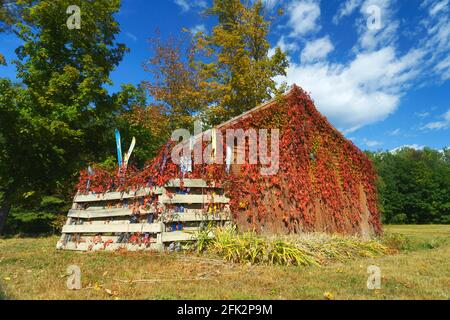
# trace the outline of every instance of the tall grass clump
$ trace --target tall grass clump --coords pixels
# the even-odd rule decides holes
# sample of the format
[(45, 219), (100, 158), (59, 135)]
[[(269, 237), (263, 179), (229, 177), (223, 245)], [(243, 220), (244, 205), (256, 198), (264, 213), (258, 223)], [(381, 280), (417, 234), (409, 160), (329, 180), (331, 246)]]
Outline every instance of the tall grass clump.
[(389, 249), (379, 242), (374, 240), (367, 241), (354, 237), (347, 237), (335, 235), (331, 236), (325, 235), (315, 235), (317, 236), (307, 240), (301, 239), (298, 241), (298, 245), (303, 246), (314, 252), (319, 259), (325, 263), (328, 261), (337, 261), (342, 262), (358, 258), (363, 258), (374, 257), (386, 254)]
[(268, 260), (270, 264), (277, 265), (319, 265), (319, 262), (312, 252), (308, 251), (293, 244), (282, 240), (277, 240), (269, 243), (270, 249), (268, 252)]
[(204, 251), (210, 246), (213, 241), (214, 234), (213, 233), (213, 229), (214, 229), (211, 223), (210, 224), (206, 226), (201, 228), (200, 230), (196, 232), (196, 245), (195, 243), (196, 251), (200, 253)]
[(215, 236), (211, 245), (208, 250), (218, 255), (227, 261), (239, 263), (250, 263), (255, 264), (260, 263), (264, 263), (267, 252), (267, 246), (263, 239), (259, 238), (253, 233), (249, 232), (243, 233), (238, 233), (235, 227), (228, 227), (222, 228), (215, 229)]
[[(207, 231), (201, 231), (198, 236), (197, 251), (216, 255), (229, 262), (238, 263), (264, 264), (273, 265), (290, 265), (299, 266), (322, 265), (332, 261), (344, 261), (364, 257), (374, 257), (386, 254), (389, 250), (384, 245), (377, 241), (364, 241), (355, 237), (331, 236), (320, 234), (314, 234), (302, 237), (301, 236), (267, 237), (260, 236), (253, 232), (240, 232), (234, 227), (227, 227), (223, 228), (212, 228)], [(206, 240), (205, 235), (210, 235)]]

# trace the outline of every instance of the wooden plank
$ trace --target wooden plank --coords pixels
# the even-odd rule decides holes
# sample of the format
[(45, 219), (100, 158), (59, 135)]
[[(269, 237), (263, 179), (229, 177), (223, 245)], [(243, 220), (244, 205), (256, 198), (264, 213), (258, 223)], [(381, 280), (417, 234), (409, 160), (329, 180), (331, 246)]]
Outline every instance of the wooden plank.
[(194, 232), (190, 233), (181, 231), (176, 231), (172, 232), (165, 232), (161, 234), (161, 240), (163, 243), (168, 242), (188, 241), (195, 241), (196, 237)]
[[(196, 240), (196, 236), (194, 231), (190, 232), (179, 231), (175, 231), (173, 232), (167, 232), (161, 233), (161, 241), (164, 243), (170, 242), (189, 241), (194, 241)], [(214, 237), (214, 234), (211, 232), (209, 235), (210, 239)]]
[[(164, 194), (164, 188), (158, 187), (154, 187), (152, 188), (148, 188), (140, 189), (135, 192), (109, 192), (102, 194), (91, 194), (84, 195), (80, 194), (76, 195), (74, 201), (75, 203), (103, 201), (118, 200), (126, 199), (143, 197), (152, 194)], [(208, 184), (205, 180), (201, 179), (183, 179), (183, 186), (189, 188), (216, 188), (215, 183)], [(168, 182), (164, 187), (180, 187), (181, 183), (181, 179), (173, 179)]]
[(132, 214), (132, 210), (128, 209), (118, 208), (117, 209), (113, 209), (91, 210), (75, 210), (73, 209), (69, 211), (68, 216), (74, 218), (83, 218), (87, 219), (94, 218), (101, 218), (114, 217), (129, 216)]
[(221, 203), (225, 203), (223, 204), (229, 203), (230, 199), (224, 196), (215, 195), (214, 197), (206, 195), (198, 195), (192, 194), (194, 195), (187, 194), (185, 195), (175, 194), (171, 197), (162, 194), (159, 198), (159, 202), (165, 204), (198, 204)]
[[(101, 238), (103, 242), (108, 242), (106, 241), (112, 240), (114, 244), (115, 243), (116, 243), (119, 238), (120, 237), (115, 235), (111, 235), (105, 236), (106, 235), (101, 235)], [(80, 238), (85, 242), (92, 242), (92, 241), (95, 236), (96, 235), (81, 235)]]
[(168, 222), (166, 226), (166, 231), (161, 234), (168, 233), (181, 232), (194, 234), (200, 230), (200, 227), (198, 226), (183, 226), (183, 229), (181, 230), (172, 231), (172, 224), (178, 225), (177, 224), (180, 222), (172, 222), (174, 223)]
[(151, 194), (162, 194), (164, 190), (163, 188), (156, 187), (154, 188), (147, 188), (138, 190), (135, 192), (109, 192), (102, 194), (93, 194), (83, 195), (79, 194), (74, 197), (74, 202), (78, 203), (89, 202), (97, 202), (104, 201), (119, 200), (137, 198), (147, 196)]
[[(84, 242), (88, 243), (92, 243), (95, 236), (97, 235), (90, 234), (92, 235), (86, 234), (78, 236), (79, 235), (73, 235), (73, 237), (77, 237), (80, 241), (78, 242), (84, 243)], [(104, 243), (110, 241), (112, 241), (112, 243), (118, 243), (118, 241), (120, 237), (119, 235), (105, 235), (103, 234), (99, 237), (101, 237), (101, 241)], [(156, 242), (157, 242), (157, 236), (161, 234), (159, 233), (155, 234), (151, 234), (151, 238)], [(61, 243), (63, 243), (64, 239), (70, 234), (63, 234), (61, 239)], [(73, 240), (75, 238), (72, 238), (72, 242)], [(161, 241), (158, 242), (161, 243)], [(130, 236), (132, 235), (131, 233)]]
[(75, 243), (73, 242), (68, 242), (64, 245), (60, 240), (57, 245), (57, 250), (85, 251), (115, 251), (121, 249), (125, 249), (128, 251), (163, 251), (163, 245), (160, 243), (152, 243), (147, 246), (143, 244), (140, 245), (136, 244), (126, 244), (112, 243), (105, 247), (102, 243), (95, 244), (88, 242)]
[[(178, 221), (221, 221), (230, 220), (230, 216), (224, 212), (213, 214), (208, 214), (204, 213), (201, 209), (185, 209), (185, 211), (181, 213), (172, 212), (165, 215), (168, 219)], [(128, 209), (109, 209), (89, 211), (87, 210), (77, 210), (71, 209), (68, 214), (68, 217), (74, 218), (91, 219), (105, 218), (116, 217), (126, 217), (132, 215), (132, 210)], [(140, 210), (140, 214), (143, 215), (147, 214), (148, 212)]]
[(67, 225), (63, 226), (62, 233), (80, 233), (78, 234), (87, 233), (131, 233), (140, 232), (157, 233), (162, 232), (162, 223), (146, 224), (138, 224), (97, 224), (71, 225)]
[[(130, 223), (130, 219), (128, 218), (109, 218), (105, 219), (98, 219), (86, 221), (81, 225), (101, 225), (120, 224), (128, 224)], [(147, 221), (142, 221), (138, 223), (143, 223)], [(76, 223), (72, 225), (78, 225)]]
[(161, 218), (166, 222), (176, 221), (185, 222), (190, 222), (211, 221), (227, 221), (231, 220), (230, 216), (226, 213), (208, 214), (192, 212), (187, 211), (189, 212), (179, 213), (166, 214)]
[[(90, 219), (101, 218), (116, 217), (120, 217), (131, 216), (133, 213), (131, 209), (121, 208), (112, 208), (114, 209), (91, 210), (77, 210), (71, 209), (68, 214), (69, 217), (76, 218)], [(148, 211), (139, 209), (140, 215), (144, 215), (150, 213), (155, 213), (152, 211)]]
[[(183, 179), (183, 186), (187, 188), (216, 188), (216, 187), (215, 183), (208, 184), (206, 180), (200, 179)], [(164, 186), (168, 188), (175, 187), (179, 188), (181, 184), (181, 179), (172, 179)]]

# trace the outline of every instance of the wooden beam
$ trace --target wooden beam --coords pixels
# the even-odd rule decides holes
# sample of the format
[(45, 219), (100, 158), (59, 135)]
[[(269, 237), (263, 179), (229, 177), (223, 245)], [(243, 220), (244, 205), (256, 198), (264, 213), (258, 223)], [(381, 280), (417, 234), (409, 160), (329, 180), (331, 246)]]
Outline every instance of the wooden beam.
[[(69, 210), (68, 216), (74, 218), (93, 219), (97, 218), (120, 217), (130, 216), (134, 214), (131, 209), (123, 208), (111, 208), (113, 209), (90, 210), (79, 210), (73, 209)], [(140, 215), (144, 215), (146, 214), (153, 213), (155, 212), (143, 210), (139, 210)]]
[[(94, 194), (90, 193), (86, 195), (80, 194), (76, 195), (74, 199), (74, 203), (94, 202), (129, 199), (143, 197), (151, 194), (151, 193), (160, 195), (164, 193), (164, 188), (160, 187), (155, 187), (149, 188), (140, 189), (135, 192), (108, 192), (101, 194)], [(183, 179), (183, 186), (189, 188), (216, 188), (215, 183), (208, 184), (205, 180), (201, 179)], [(168, 188), (180, 187), (181, 183), (181, 179), (172, 179), (164, 186)]]
[(117, 209), (113, 209), (93, 210), (69, 210), (68, 216), (74, 218), (83, 218), (87, 219), (96, 218), (119, 217), (124, 216), (129, 216), (132, 214), (132, 210), (128, 209), (118, 208)]
[(190, 233), (181, 231), (175, 231), (173, 232), (165, 232), (160, 235), (162, 235), (161, 240), (163, 242), (169, 242), (188, 241), (195, 241), (196, 237), (194, 232)]
[(115, 251), (119, 249), (125, 249), (128, 251), (163, 251), (163, 245), (160, 243), (152, 243), (147, 246), (143, 244), (139, 245), (137, 244), (133, 244), (125, 243), (127, 244), (113, 243), (105, 247), (102, 243), (95, 244), (88, 242), (74, 243), (76, 242), (68, 242), (64, 245), (60, 240), (57, 245), (57, 249), (60, 250), (83, 251), (83, 252), (90, 251)]
[(159, 198), (159, 202), (165, 204), (198, 204), (221, 203), (225, 204), (231, 200), (224, 196), (217, 195), (213, 197), (211, 196), (205, 195), (185, 194), (187, 195), (175, 194), (171, 197), (167, 195), (161, 195)]
[(116, 200), (130, 199), (148, 196), (153, 193), (154, 194), (162, 194), (164, 190), (163, 188), (156, 187), (154, 188), (147, 188), (138, 190), (135, 192), (108, 192), (101, 194), (95, 194), (89, 193), (91, 194), (85, 195), (79, 194), (74, 197), (74, 202), (78, 203), (91, 202), (96, 202)]
[(162, 223), (146, 224), (142, 224), (97, 224), (71, 225), (67, 225), (63, 226), (62, 233), (75, 233), (79, 234), (88, 233), (134, 233), (138, 232), (142, 233), (146, 232), (151, 233), (158, 233), (162, 232)]
[[(216, 188), (215, 183), (208, 184), (205, 180), (201, 179), (183, 179), (183, 186), (187, 188)], [(173, 179), (168, 182), (168, 183), (164, 186), (168, 188), (175, 187), (180, 187), (181, 183), (181, 179)]]
[[(176, 222), (180, 221), (181, 222), (190, 222), (213, 221), (227, 221), (231, 220), (230, 216), (225, 213), (210, 214), (198, 213), (190, 211), (179, 213), (165, 214), (162, 218), (164, 222), (172, 222), (172, 221)], [(189, 209), (185, 209), (185, 211), (187, 210)]]
[[(170, 242), (189, 241), (193, 241), (197, 240), (196, 237), (195, 232), (173, 231), (175, 232), (165, 232), (161, 234), (161, 241), (164, 243)], [(214, 234), (210, 231), (209, 238), (213, 238)]]
[[(168, 219), (171, 221), (222, 221), (231, 220), (230, 215), (224, 212), (220, 212), (213, 214), (208, 213), (204, 213), (201, 209), (184, 209), (184, 212), (180, 213), (172, 212), (163, 214), (164, 220)], [(94, 219), (114, 217), (125, 217), (133, 215), (132, 210), (128, 209), (114, 209), (92, 210), (93, 211), (85, 210), (75, 210), (73, 209), (69, 210), (68, 217), (75, 218), (90, 219)], [(149, 212), (141, 210), (140, 213), (142, 215), (148, 214)]]

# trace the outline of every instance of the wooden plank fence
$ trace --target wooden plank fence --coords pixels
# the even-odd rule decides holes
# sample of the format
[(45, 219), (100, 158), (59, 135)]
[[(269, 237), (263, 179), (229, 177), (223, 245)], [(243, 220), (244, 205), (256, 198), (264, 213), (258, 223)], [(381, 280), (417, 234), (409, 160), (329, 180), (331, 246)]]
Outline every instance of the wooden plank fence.
[[(196, 233), (202, 228), (210, 224), (219, 225), (230, 223), (231, 219), (229, 207), (229, 199), (223, 195), (223, 189), (214, 183), (209, 183), (200, 179), (176, 179), (170, 181), (163, 187), (146, 188), (134, 191), (122, 192), (110, 192), (102, 194), (77, 194), (74, 199), (73, 207), (68, 213), (68, 219), (62, 230), (62, 235), (56, 247), (63, 250), (90, 251), (103, 250), (107, 251), (122, 250), (134, 251), (149, 250), (164, 250), (177, 247), (173, 244), (196, 241)], [(144, 205), (144, 198), (150, 199), (149, 204)]]

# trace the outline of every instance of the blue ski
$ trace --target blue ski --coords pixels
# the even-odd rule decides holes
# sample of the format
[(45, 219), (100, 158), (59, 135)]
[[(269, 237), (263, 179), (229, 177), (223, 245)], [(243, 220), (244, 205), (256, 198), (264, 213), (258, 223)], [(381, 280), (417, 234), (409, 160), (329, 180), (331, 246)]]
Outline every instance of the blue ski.
[(119, 167), (122, 167), (122, 163), (123, 159), (122, 157), (121, 140), (120, 133), (118, 129), (115, 129), (115, 136), (116, 140), (117, 154)]

